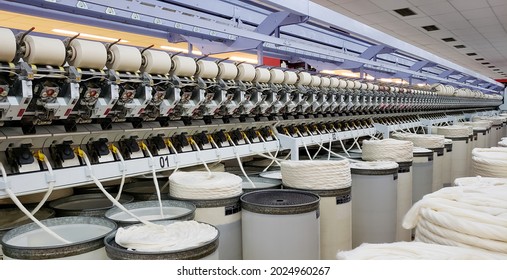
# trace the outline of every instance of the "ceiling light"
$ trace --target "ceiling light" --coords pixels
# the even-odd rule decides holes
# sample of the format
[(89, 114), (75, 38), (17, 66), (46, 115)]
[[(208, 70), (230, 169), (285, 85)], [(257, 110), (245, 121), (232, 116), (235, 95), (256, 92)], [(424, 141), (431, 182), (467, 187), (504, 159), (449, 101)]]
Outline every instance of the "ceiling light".
[[(174, 52), (188, 53), (188, 49), (181, 48), (177, 47), (167, 46), (161, 45), (160, 48)], [(192, 53), (192, 54), (197, 55), (202, 55), (202, 52), (201, 52), (197, 50), (193, 50)]]
[(484, 60), (484, 58), (477, 58), (476, 61), (480, 61)]
[[(80, 39), (82, 37), (87, 38), (100, 40), (107, 41), (111, 41), (113, 42), (118, 41), (119, 38), (115, 38), (102, 36), (84, 33), (81, 33), (73, 31), (58, 29), (52, 29), (52, 32), (56, 32), (55, 33), (67, 35), (74, 36), (79, 34)], [(123, 43), (129, 42), (129, 41), (121, 39), (120, 42)]]
[(399, 9), (393, 10), (393, 11), (404, 17), (409, 16), (416, 15), (416, 13), (412, 10), (409, 8), (401, 8), (403, 9)]
[(334, 74), (336, 73), (332, 70), (323, 70), (321, 71), (320, 72), (320, 73), (327, 74)]
[(454, 45), (454, 47), (459, 49), (464, 48), (466, 48), (466, 46), (464, 45)]
[(253, 58), (249, 58), (237, 56), (232, 56), (228, 58), (230, 59), (229, 60), (244, 62), (252, 64), (258, 64), (258, 60)]
[(472, 53), (474, 52), (470, 53), (466, 53), (466, 55), (470, 56), (474, 56), (478, 54), (476, 53)]
[(434, 25), (430, 25), (426, 26), (423, 26), (421, 27), (427, 31), (435, 31), (440, 29), (436, 26)]
[(447, 37), (449, 38), (442, 38), (443, 41), (448, 42), (453, 42), (457, 40), (451, 37)]

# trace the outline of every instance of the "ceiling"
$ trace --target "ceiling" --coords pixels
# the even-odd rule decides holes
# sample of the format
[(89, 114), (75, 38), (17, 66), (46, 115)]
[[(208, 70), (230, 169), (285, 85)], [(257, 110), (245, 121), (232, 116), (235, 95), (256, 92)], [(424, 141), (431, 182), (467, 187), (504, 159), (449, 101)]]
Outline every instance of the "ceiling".
[[(312, 0), (312, 1), (363, 23), (462, 66), (494, 79), (505, 79), (507, 75), (507, 0)], [(403, 16), (394, 10), (408, 9), (400, 11), (410, 15)], [(439, 30), (428, 31), (436, 28)]]

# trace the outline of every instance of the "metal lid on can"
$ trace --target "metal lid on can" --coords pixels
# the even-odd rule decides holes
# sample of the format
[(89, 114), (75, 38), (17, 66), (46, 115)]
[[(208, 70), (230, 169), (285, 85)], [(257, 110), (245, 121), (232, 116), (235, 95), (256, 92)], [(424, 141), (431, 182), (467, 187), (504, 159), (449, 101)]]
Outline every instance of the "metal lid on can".
[(247, 193), (241, 197), (241, 206), (243, 210), (261, 214), (276, 215), (289, 215), (306, 213), (318, 210), (319, 208), (320, 197), (317, 195), (310, 192), (291, 190), (264, 190)]

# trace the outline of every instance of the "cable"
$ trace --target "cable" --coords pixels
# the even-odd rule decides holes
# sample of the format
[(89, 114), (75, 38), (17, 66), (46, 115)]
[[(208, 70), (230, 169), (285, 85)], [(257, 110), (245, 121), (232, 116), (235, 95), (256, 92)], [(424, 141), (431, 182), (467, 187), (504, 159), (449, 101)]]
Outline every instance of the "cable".
[(5, 169), (2, 163), (0, 161), (0, 171), (2, 175), (6, 188), (5, 190), (9, 196), (10, 198), (20, 210), (47, 233), (61, 242), (65, 244), (70, 244), (71, 242), (67, 240), (60, 236), (50, 229), (43, 224), (28, 211), (16, 196), (15, 194), (7, 183), (7, 174)]

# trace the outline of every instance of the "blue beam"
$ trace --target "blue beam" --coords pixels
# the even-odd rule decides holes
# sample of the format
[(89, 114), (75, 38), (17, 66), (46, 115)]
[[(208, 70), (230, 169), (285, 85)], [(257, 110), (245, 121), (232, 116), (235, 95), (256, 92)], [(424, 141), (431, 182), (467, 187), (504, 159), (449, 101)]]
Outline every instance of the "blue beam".
[[(294, 15), (289, 12), (285, 11), (280, 12), (272, 13), (262, 22), (257, 26), (254, 32), (265, 35), (272, 35), (281, 26), (294, 24), (303, 22), (308, 18), (303, 16)], [(263, 43), (262, 41), (249, 38), (245, 37), (240, 37), (233, 43), (227, 48), (227, 51), (233, 51), (253, 49), (256, 48)]]
[[(391, 53), (395, 51), (394, 49), (386, 46), (380, 45), (375, 45), (371, 46), (358, 56), (363, 59), (370, 60), (374, 58), (379, 54)], [(360, 68), (365, 64), (353, 61), (346, 61), (345, 63), (340, 66), (344, 69), (351, 69)]]
[[(418, 72), (424, 68), (427, 67), (431, 67), (436, 66), (436, 64), (432, 62), (425, 60), (420, 60), (422, 61), (418, 61), (412, 65), (409, 69), (409, 70), (413, 71)], [(394, 75), (393, 74), (393, 78), (408, 78), (413, 76), (413, 75), (409, 73), (399, 72)]]
[(438, 77), (443, 78), (447, 78), (451, 75), (457, 74), (461, 72), (451, 69), (447, 69), (449, 70), (446, 70), (439, 74)]
[(317, 60), (303, 57), (299, 59), (314, 67), (317, 71), (328, 70), (334, 70), (338, 68), (339, 66), (339, 64), (338, 64), (327, 62)]

